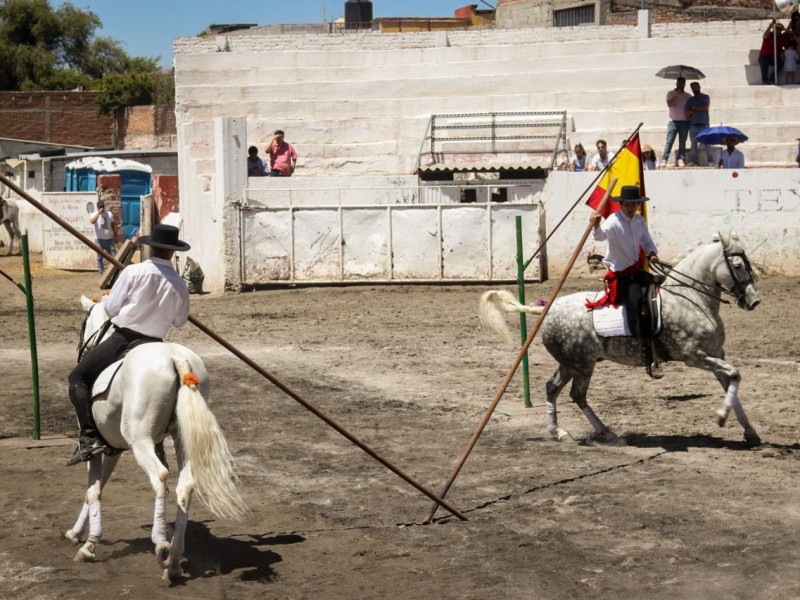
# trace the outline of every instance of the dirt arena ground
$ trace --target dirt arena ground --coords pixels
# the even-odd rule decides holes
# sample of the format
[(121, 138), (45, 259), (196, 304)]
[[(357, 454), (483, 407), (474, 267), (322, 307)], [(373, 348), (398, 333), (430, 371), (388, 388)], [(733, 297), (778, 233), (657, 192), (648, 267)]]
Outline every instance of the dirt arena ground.
[[(766, 443), (748, 450), (735, 419), (720, 430), (713, 417), (724, 396), (713, 375), (670, 363), (661, 382), (649, 381), (643, 370), (600, 364), (590, 391), (590, 402), (607, 424), (626, 437), (628, 446), (601, 446), (589, 441), (590, 426), (564, 394), (560, 421), (580, 442), (575, 444), (551, 442), (544, 426), (543, 391), (555, 364), (536, 343), (531, 358), (533, 409), (524, 409), (517, 375), (447, 497), (470, 518), (462, 523), (440, 509), (434, 525), (421, 525), (431, 502), (190, 325), (170, 336), (196, 350), (205, 360), (214, 384), (210, 402), (236, 455), (247, 460), (241, 478), (253, 516), (236, 523), (218, 521), (195, 499), (187, 535), (186, 580), (173, 586), (162, 583), (149, 538), (154, 495), (130, 456), (124, 456), (103, 497), (104, 538), (95, 563), (73, 563), (75, 548), (60, 536), (74, 521), (82, 503), (85, 474), (81, 467), (63, 467), (73, 448), (19, 443), (32, 435), (30, 365), (24, 297), (10, 282), (1, 278), (0, 421), (0, 599), (132, 598), (137, 599), (387, 598), (508, 599), (593, 598), (800, 599), (800, 408), (798, 404), (800, 280), (767, 275), (758, 283), (764, 304), (751, 313), (723, 306), (728, 333), (727, 353), (742, 372), (741, 394), (749, 416)], [(192, 297), (192, 313), (425, 486), (440, 489), (517, 354), (478, 326), (477, 301), (485, 286), (290, 288)], [(78, 295), (96, 293), (97, 275), (44, 270), (33, 264), (43, 437), (78, 433), (66, 389), (82, 317)], [(0, 269), (22, 281), (20, 257), (1, 257)], [(554, 281), (528, 287), (528, 301), (548, 297)], [(568, 289), (598, 288), (597, 280), (574, 279)]]

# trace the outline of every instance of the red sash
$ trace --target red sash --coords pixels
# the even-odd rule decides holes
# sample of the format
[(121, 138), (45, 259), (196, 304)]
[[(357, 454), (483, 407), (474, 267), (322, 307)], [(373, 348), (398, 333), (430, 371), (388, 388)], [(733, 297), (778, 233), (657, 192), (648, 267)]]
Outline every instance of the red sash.
[(585, 306), (590, 310), (610, 305), (619, 306), (620, 304), (617, 300), (617, 279), (633, 276), (644, 268), (644, 253), (640, 248), (639, 258), (637, 262), (620, 272), (607, 271), (603, 279), (604, 285), (604, 294), (598, 299), (594, 301), (587, 300)]

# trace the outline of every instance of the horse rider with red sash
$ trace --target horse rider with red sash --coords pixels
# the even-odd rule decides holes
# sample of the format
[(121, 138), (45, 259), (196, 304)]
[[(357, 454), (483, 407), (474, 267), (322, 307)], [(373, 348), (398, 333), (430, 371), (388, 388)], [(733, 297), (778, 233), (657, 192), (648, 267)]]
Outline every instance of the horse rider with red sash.
[(190, 245), (178, 239), (178, 228), (158, 223), (154, 228), (152, 236), (142, 236), (139, 243), (151, 246), (153, 255), (146, 261), (128, 266), (121, 272), (105, 302), (105, 309), (111, 321), (113, 332), (107, 339), (94, 347), (82, 358), (69, 377), (69, 397), (75, 408), (80, 428), (79, 444), (72, 458), (67, 462), (67, 466), (90, 460), (94, 455), (110, 450), (101, 438), (92, 415), (91, 402), (91, 386), (105, 368), (120, 359), (132, 343), (160, 342), (172, 324), (179, 328), (187, 322), (189, 314), (189, 296), (186, 282), (174, 269), (171, 260), (175, 252), (190, 250)]
[(656, 282), (656, 278), (645, 270), (645, 256), (650, 261), (658, 261), (657, 249), (645, 220), (638, 212), (642, 202), (647, 201), (647, 197), (641, 196), (638, 185), (622, 186), (619, 197), (611, 198), (620, 203), (620, 209), (604, 220), (599, 212), (594, 212), (590, 217), (593, 239), (597, 241), (607, 241), (607, 251), (603, 261), (608, 270), (604, 278), (605, 295), (595, 301), (586, 303), (587, 308), (592, 309), (610, 305), (627, 307), (628, 321), (631, 332), (640, 339), (642, 353), (648, 375), (656, 380), (664, 376), (661, 364), (655, 361), (652, 341), (653, 331), (646, 294), (648, 287)]

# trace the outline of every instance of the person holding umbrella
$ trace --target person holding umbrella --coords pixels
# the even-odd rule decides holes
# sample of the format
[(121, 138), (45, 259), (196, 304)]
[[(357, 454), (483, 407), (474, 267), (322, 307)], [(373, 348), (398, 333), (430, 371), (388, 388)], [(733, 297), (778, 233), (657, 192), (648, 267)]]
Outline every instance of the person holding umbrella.
[(676, 80), (676, 87), (668, 92), (666, 96), (666, 102), (669, 109), (669, 120), (666, 141), (662, 154), (661, 169), (666, 168), (676, 136), (678, 137), (677, 163), (680, 168), (685, 166), (686, 143), (689, 131), (689, 122), (686, 111), (686, 105), (691, 97), (685, 90), (686, 79), (680, 75)]
[(738, 137), (734, 135), (728, 135), (723, 141), (727, 147), (720, 153), (720, 158), (718, 162), (718, 168), (732, 169), (741, 168), (745, 168), (745, 161), (743, 153), (735, 147), (740, 141)]

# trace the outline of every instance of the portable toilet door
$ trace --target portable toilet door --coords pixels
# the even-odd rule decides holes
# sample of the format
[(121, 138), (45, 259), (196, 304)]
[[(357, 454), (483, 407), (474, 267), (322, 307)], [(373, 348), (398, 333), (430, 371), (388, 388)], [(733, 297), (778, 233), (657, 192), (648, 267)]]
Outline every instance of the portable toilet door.
[(150, 172), (139, 170), (120, 170), (113, 173), (120, 175), (120, 191), (122, 207), (123, 234), (126, 239), (132, 238), (140, 228), (141, 196), (149, 194), (152, 188), (152, 178)]

